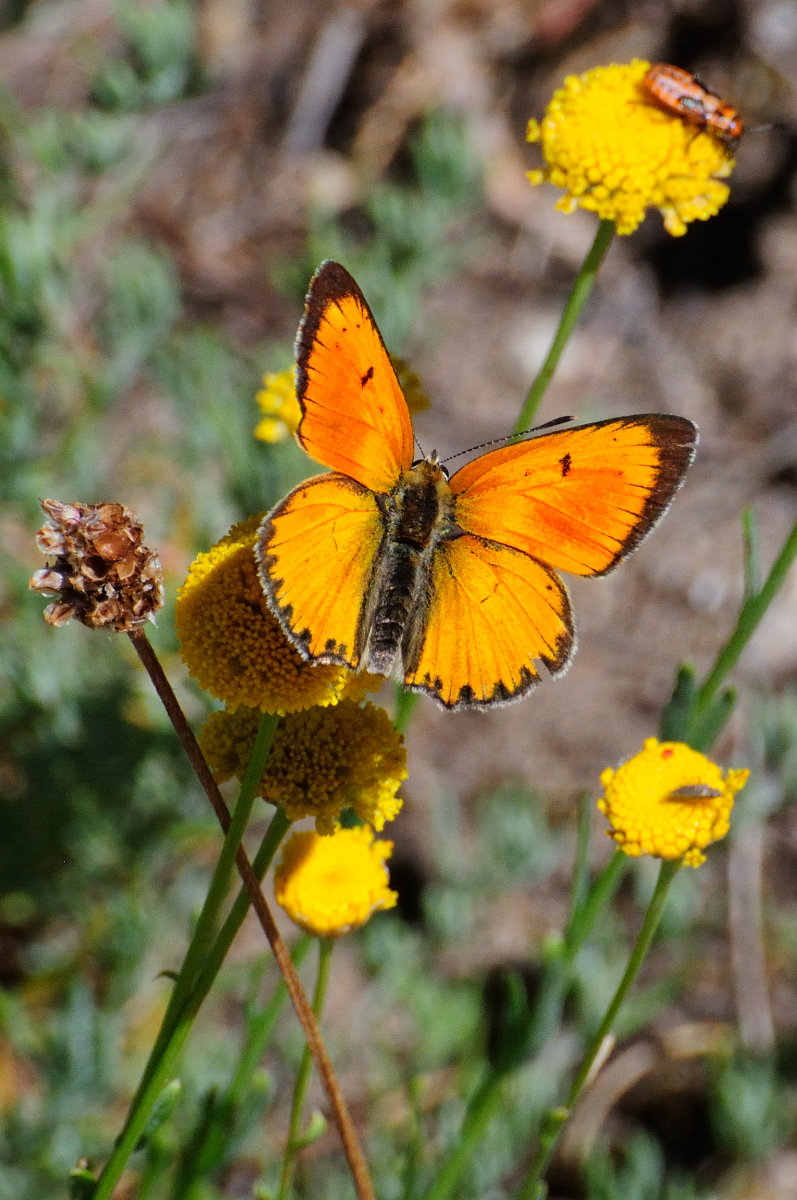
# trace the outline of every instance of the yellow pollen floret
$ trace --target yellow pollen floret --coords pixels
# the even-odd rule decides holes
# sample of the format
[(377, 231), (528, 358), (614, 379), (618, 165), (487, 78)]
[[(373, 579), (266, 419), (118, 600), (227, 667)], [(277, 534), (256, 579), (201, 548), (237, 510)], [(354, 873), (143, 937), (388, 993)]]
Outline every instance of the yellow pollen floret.
[(256, 427), (254, 433), (255, 438), (270, 443), (277, 443), (283, 441), (296, 432), (302, 415), (296, 395), (293, 368), (276, 373), (266, 373), (263, 377), (263, 386), (256, 394), (255, 398), (263, 415), (262, 419)]
[(235, 526), (209, 552), (198, 554), (176, 599), (175, 620), (182, 656), (190, 672), (204, 689), (233, 708), (241, 704), (282, 715), (315, 705), (334, 705), (351, 684), (361, 696), (364, 689), (372, 688), (373, 676), (354, 676), (348, 669), (333, 665), (316, 665), (304, 660), (288, 640), (270, 610), (259, 579), (254, 551), (261, 514)]
[(749, 775), (748, 769), (729, 770), (725, 773), (707, 757), (680, 742), (660, 743), (655, 737), (645, 740), (643, 751), (616, 769), (607, 768), (600, 776), (605, 796), (596, 804), (611, 824), (608, 834), (626, 854), (633, 856), (648, 855), (671, 860), (682, 859), (685, 865), (697, 867), (705, 860), (704, 848), (727, 834), (735, 796), (744, 786)]
[(648, 207), (657, 207), (664, 217), (665, 230), (675, 237), (685, 234), (688, 223), (714, 216), (729, 198), (729, 187), (722, 182), (735, 166), (732, 155), (719, 138), (666, 110), (654, 100), (642, 82), (651, 64), (635, 58), (631, 63), (598, 67), (579, 75), (569, 75), (551, 99), (542, 122), (529, 121), (527, 141), (540, 141), (546, 167), (528, 173), (533, 185), (548, 181), (566, 191), (555, 207), (567, 213), (581, 207), (615, 223), (617, 234), (629, 235), (639, 226)]
[(307, 932), (316, 936), (336, 938), (364, 924), (376, 910), (393, 908), (399, 896), (389, 888), (389, 876), (385, 863), (394, 845), (387, 841), (374, 841), (373, 832), (368, 826), (350, 829), (336, 828), (330, 837), (321, 837), (313, 831), (296, 832), (283, 848), (281, 860), (274, 873), (274, 888), (277, 901), (294, 921)]
[[(380, 830), (401, 811), (402, 801), (396, 794), (407, 773), (403, 737), (397, 733), (385, 711), (371, 703), (360, 706), (347, 698), (334, 707), (313, 709), (287, 715), (278, 728), (266, 768), (256, 793), (269, 803), (282, 807), (291, 821), (314, 816), (318, 834), (331, 835), (344, 808), (351, 807), (360, 819)], [(259, 711), (242, 706), (235, 710), (212, 713), (199, 735), (200, 746), (216, 779), (221, 783), (233, 777), (243, 778), (252, 750), (260, 718)]]

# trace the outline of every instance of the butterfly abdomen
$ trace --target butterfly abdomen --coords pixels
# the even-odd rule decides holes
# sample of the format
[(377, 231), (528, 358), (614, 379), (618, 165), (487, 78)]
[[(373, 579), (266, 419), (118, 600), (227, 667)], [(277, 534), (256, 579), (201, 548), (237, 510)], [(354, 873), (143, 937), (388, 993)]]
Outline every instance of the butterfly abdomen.
[(387, 557), (384, 575), (384, 582), (380, 590), (374, 615), (369, 648), (369, 668), (376, 673), (390, 674), (414, 599), (420, 564), (420, 554), (410, 547), (400, 544), (392, 545)]
[(424, 460), (413, 467), (402, 479), (394, 494), (389, 497), (386, 504), (388, 518), (387, 551), (376, 593), (368, 649), (368, 668), (377, 673), (390, 674), (413, 610), (422, 598), (427, 585), (428, 565), (435, 547), (450, 524), (453, 502), (444, 472), (434, 460)]

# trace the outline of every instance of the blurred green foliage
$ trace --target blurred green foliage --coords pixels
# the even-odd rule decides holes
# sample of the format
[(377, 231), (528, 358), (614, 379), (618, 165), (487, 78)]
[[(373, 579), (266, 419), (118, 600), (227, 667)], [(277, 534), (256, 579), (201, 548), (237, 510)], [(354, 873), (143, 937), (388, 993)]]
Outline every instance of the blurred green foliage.
[(126, 55), (105, 63), (94, 80), (93, 99), (100, 108), (114, 112), (131, 112), (171, 102), (189, 94), (199, 84), (200, 74), (195, 51), (195, 16), (190, 5), (183, 0), (166, 0), (153, 5), (122, 3), (116, 4), (116, 20), (125, 42)]
[(590, 1157), (586, 1171), (587, 1195), (589, 1200), (681, 1200), (709, 1200), (712, 1193), (704, 1191), (694, 1180), (680, 1174), (668, 1179), (663, 1153), (657, 1139), (639, 1128), (625, 1142), (619, 1161), (611, 1156), (605, 1149)]

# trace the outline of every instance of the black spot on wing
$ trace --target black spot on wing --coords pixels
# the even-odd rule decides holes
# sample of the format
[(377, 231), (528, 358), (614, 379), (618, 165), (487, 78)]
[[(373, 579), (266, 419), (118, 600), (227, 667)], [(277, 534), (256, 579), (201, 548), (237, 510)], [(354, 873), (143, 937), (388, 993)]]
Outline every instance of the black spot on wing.
[(361, 378), (361, 387), (364, 388), (369, 381), (373, 378), (374, 374), (374, 369), (372, 364)]
[(562, 477), (565, 478), (570, 473), (572, 462), (571, 454), (568, 452), (558, 461), (560, 461)]

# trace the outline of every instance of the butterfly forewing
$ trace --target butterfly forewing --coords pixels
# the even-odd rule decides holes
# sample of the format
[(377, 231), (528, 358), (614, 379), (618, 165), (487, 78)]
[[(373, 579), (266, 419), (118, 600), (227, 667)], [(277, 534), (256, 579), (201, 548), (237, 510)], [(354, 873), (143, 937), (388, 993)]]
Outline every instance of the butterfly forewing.
[(350, 274), (339, 263), (325, 262), (313, 278), (307, 298), (305, 314), (297, 339), (297, 395), (303, 415), (297, 435), (306, 452), (314, 459), (349, 476), (376, 492), (389, 492), (413, 458), (413, 437), (409, 413), (388, 355), (365, 298)]
[(460, 525), (470, 532), (512, 546), (561, 570), (584, 576), (605, 574), (634, 549), (665, 512), (694, 455), (697, 433), (695, 426), (683, 418), (653, 414), (620, 418), (556, 432), (495, 450), (466, 465), (449, 481), (456, 496), (455, 515)]

